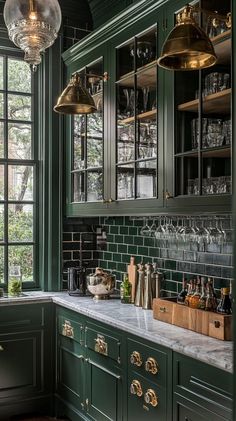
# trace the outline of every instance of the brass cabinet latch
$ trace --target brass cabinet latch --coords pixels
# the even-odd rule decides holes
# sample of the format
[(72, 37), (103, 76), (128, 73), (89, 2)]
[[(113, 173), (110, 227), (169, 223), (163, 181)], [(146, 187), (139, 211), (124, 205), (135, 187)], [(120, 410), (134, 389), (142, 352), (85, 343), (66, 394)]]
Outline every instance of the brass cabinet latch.
[(97, 338), (95, 340), (95, 349), (94, 347), (95, 352), (99, 353), (106, 356), (108, 355), (108, 345), (105, 341), (105, 338), (103, 336), (99, 335), (97, 335)]
[(130, 393), (133, 395), (138, 395), (136, 396), (141, 397), (143, 395), (142, 386), (141, 388), (141, 383), (137, 380), (133, 380), (130, 386)]
[(142, 359), (140, 353), (136, 351), (133, 351), (130, 357), (130, 361), (132, 365), (135, 365), (139, 367), (142, 366)]
[(152, 389), (148, 389), (144, 396), (144, 401), (145, 399), (146, 404), (148, 404), (154, 407), (156, 407), (158, 404), (158, 398), (154, 390)]
[(62, 328), (62, 335), (73, 339), (74, 337), (74, 328), (72, 327), (70, 322), (66, 320), (65, 320), (63, 325), (62, 326), (63, 330)]
[(150, 373), (154, 375), (158, 373), (159, 369), (159, 367), (155, 359), (151, 357), (150, 357), (146, 360), (145, 365), (145, 370)]

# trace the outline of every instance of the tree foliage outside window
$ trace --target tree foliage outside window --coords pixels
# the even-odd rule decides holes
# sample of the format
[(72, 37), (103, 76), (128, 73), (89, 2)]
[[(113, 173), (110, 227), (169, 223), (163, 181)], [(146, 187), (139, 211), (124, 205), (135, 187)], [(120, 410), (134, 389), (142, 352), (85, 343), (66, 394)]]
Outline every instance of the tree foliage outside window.
[(34, 154), (35, 149), (34, 144), (33, 116), (32, 107), (34, 97), (32, 89), (32, 75), (28, 66), (22, 59), (9, 56), (0, 56), (0, 283), (7, 285), (9, 268), (16, 265), (21, 267), (22, 277), (22, 282), (35, 282), (35, 276), (35, 234), (34, 230), (35, 222), (35, 174), (36, 158)]

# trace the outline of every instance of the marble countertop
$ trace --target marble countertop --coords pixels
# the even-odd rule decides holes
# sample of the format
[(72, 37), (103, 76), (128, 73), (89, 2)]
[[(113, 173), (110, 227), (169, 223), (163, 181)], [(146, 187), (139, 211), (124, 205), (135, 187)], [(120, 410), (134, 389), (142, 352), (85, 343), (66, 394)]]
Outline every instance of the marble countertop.
[(114, 327), (146, 339), (188, 356), (199, 360), (229, 372), (233, 373), (233, 342), (217, 340), (197, 333), (162, 322), (153, 319), (152, 311), (121, 303), (119, 299), (113, 299), (105, 301), (95, 301), (89, 297), (71, 297), (65, 292), (58, 293), (30, 292), (21, 297), (13, 298), (0, 298), (0, 305), (6, 305), (39, 302), (53, 302), (57, 304), (99, 321), (106, 323)]

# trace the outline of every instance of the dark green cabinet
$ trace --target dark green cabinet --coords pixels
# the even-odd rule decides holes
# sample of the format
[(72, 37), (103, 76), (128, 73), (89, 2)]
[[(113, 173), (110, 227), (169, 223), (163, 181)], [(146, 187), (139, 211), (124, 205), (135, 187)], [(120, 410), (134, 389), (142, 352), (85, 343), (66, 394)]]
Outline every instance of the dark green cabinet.
[(182, 417), (186, 410), (186, 415), (190, 410), (197, 412), (203, 420), (206, 419), (210, 421), (223, 420), (232, 421), (232, 408), (233, 402), (232, 397), (233, 379), (233, 375), (201, 362), (174, 352), (173, 365), (173, 377), (174, 399), (174, 421), (182, 420), (181, 415)]
[(52, 366), (51, 362), (53, 342), (52, 339), (52, 306), (49, 304), (26, 304), (28, 305), (8, 306), (2, 306), (0, 320), (0, 418), (5, 419), (10, 416), (34, 411), (38, 411), (44, 413), (50, 413), (52, 410)]
[(169, 349), (115, 329), (105, 324), (58, 306), (57, 311), (57, 362), (56, 413), (58, 417), (68, 416), (71, 421), (90, 420), (101, 421), (232, 421), (232, 374), (223, 371), (202, 362), (177, 353)]
[[(209, 211), (209, 206), (214, 206), (214, 211), (230, 211), (231, 205), (232, 147), (231, 124), (234, 120), (231, 110), (231, 98), (235, 88), (230, 84), (231, 66), (231, 30), (228, 29), (212, 38), (218, 58), (217, 64), (211, 69), (187, 72), (169, 72), (157, 66), (156, 61), (160, 55), (162, 46), (166, 37), (175, 24), (177, 15), (185, 5), (183, 0), (170, 1), (163, 7), (161, 1), (156, 4), (151, 0), (146, 0), (127, 10), (126, 19), (122, 16), (118, 16), (109, 24), (99, 30), (64, 54), (68, 77), (75, 71), (97, 63), (100, 57), (103, 64), (102, 70), (108, 72), (108, 80), (103, 83), (103, 145), (104, 149), (102, 178), (97, 177), (103, 185), (103, 202), (92, 194), (90, 203), (84, 203), (84, 199), (73, 197), (75, 172), (73, 161), (73, 150), (74, 140), (70, 133), (71, 123), (68, 118), (68, 127), (66, 139), (66, 151), (67, 195), (66, 212), (68, 216), (85, 215), (125, 215), (147, 213), (152, 214), (165, 211), (172, 212), (195, 209)], [(196, 4), (204, 9), (212, 11), (219, 10), (224, 15), (230, 11), (230, 1), (221, 6), (219, 0), (214, 0), (211, 5), (206, 0), (202, 0)], [(207, 81), (215, 74), (224, 75), (225, 82), (219, 86), (215, 93), (206, 92)], [(206, 11), (196, 17), (207, 32), (211, 23)], [(94, 147), (87, 142), (87, 152)]]

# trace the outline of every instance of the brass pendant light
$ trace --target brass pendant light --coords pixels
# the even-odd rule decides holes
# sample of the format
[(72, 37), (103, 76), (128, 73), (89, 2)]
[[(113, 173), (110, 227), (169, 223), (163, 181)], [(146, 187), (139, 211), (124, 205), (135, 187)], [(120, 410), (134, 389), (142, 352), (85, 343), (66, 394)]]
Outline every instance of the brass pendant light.
[(160, 67), (171, 70), (182, 70), (180, 71), (197, 70), (213, 66), (216, 62), (217, 58), (212, 44), (209, 38), (203, 30), (198, 25), (192, 16), (192, 7), (188, 5), (177, 15), (177, 24), (168, 36), (163, 46), (161, 56), (157, 62)]
[(75, 73), (72, 77), (67, 86), (58, 99), (56, 106), (54, 107), (54, 111), (59, 113), (71, 115), (80, 114), (87, 114), (92, 113), (97, 111), (94, 101), (92, 97), (85, 87), (82, 86), (80, 77), (78, 73)]

